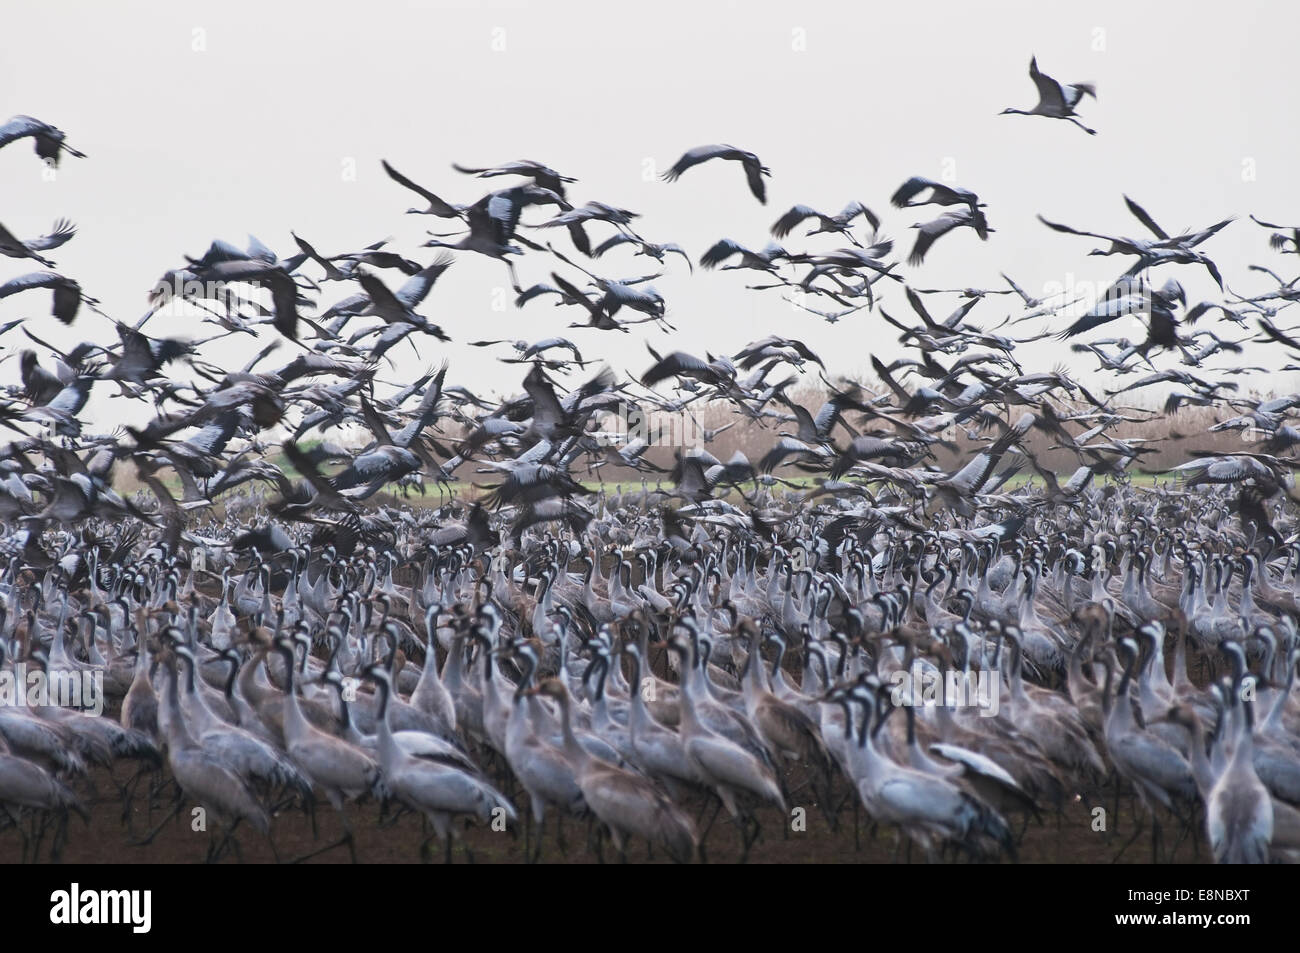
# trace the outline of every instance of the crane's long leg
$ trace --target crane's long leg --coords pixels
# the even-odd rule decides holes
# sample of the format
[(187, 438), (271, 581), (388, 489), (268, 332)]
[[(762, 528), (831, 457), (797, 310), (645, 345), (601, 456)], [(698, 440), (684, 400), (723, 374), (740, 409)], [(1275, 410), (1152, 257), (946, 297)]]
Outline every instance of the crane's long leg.
[[(859, 803), (858, 798), (854, 795), (853, 802), (854, 840), (854, 846), (855, 852), (860, 852), (861, 848), (860, 837), (860, 822)], [(856, 795), (856, 792), (849, 793)]]
[(1178, 835), (1172, 848), (1169, 855), (1170, 862), (1173, 862), (1181, 845), (1193, 831), (1194, 820), (1185, 820), (1180, 817), (1179, 822)]
[(18, 834), (22, 842), (21, 862), (26, 863), (28, 855), (28, 844), (29, 840), (28, 835), (22, 823), (21, 816), (21, 810), (16, 814), (10, 812), (9, 808), (4, 805), (0, 805), (0, 812), (4, 817), (8, 819), (8, 825), (12, 827)]
[[(305, 854), (291, 861), (290, 864), (299, 864), (342, 846), (347, 846), (351, 862), (355, 864), (357, 859), (353, 832), (341, 802), (335, 806), (343, 825), (344, 831), (343, 835), (337, 840)], [(315, 836), (315, 825), (313, 825), (313, 836)]]
[(1145, 815), (1138, 815), (1138, 822), (1135, 830), (1133, 834), (1123, 845), (1120, 850), (1113, 859), (1111, 863), (1117, 863), (1126, 851), (1142, 834), (1145, 826)]
[(556, 813), (557, 823), (557, 844), (562, 856), (567, 857), (567, 842), (564, 835), (563, 824), (563, 812), (557, 809)]
[(237, 843), (234, 839), (235, 832), (241, 820), (237, 819), (223, 831), (223, 836), (221, 840), (210, 844), (205, 863), (216, 863), (228, 847), (232, 848), (239, 857), (239, 852)]
[(131, 846), (141, 847), (149, 845), (169, 822), (178, 815), (183, 806), (184, 802), (179, 788), (172, 808), (159, 824), (154, 827), (149, 833), (139, 840), (132, 842)]
[(699, 814), (696, 819), (697, 825), (703, 816), (704, 812), (708, 807), (711, 799), (714, 803), (714, 809), (712, 814), (710, 815), (708, 823), (703, 826), (700, 837), (702, 841), (706, 838), (723, 806), (723, 801), (711, 792), (706, 798)]
[(62, 809), (59, 813), (54, 834), (51, 851), (51, 862), (56, 863), (60, 862), (63, 849), (67, 841), (68, 812)]

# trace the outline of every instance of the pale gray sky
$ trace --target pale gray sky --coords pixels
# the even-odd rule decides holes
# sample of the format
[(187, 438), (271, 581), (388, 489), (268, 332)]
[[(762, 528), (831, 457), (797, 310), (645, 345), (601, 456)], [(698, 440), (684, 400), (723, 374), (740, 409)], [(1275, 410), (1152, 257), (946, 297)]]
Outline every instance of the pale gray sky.
[[(383, 175), (381, 157), (450, 201), (470, 202), (507, 179), (482, 182), (452, 171), (451, 161), (480, 165), (531, 157), (578, 178), (570, 199), (598, 199), (644, 213), (636, 227), (647, 239), (681, 243), (694, 259), (720, 236), (761, 248), (775, 218), (797, 201), (834, 212), (855, 198), (876, 210), (905, 260), (917, 223), (938, 209), (892, 210), (887, 197), (909, 175), (943, 176), (980, 193), (996, 233), (983, 245), (966, 229), (940, 239), (922, 268), (901, 270), (918, 287), (997, 286), (1003, 269), (1034, 294), (1050, 282), (1109, 282), (1129, 260), (1086, 257), (1090, 241), (1048, 232), (1035, 213), (1100, 232), (1143, 234), (1121, 202), (1127, 192), (1169, 230), (1241, 217), (1204, 247), (1239, 293), (1267, 287), (1245, 264), (1281, 261), (1246, 214), (1300, 223), (1294, 53), (1300, 7), (1291, 3), (886, 4), (503, 2), (385, 3), (143, 2), (116, 4), (48, 1), (9, 7), (0, 70), (0, 117), (28, 113), (60, 126), (89, 159), (65, 158), (55, 182), (46, 182), (28, 141), (0, 149), (0, 221), (21, 237), (41, 234), (61, 215), (79, 223), (77, 239), (51, 256), (113, 315), (133, 322), (157, 276), (220, 237), (242, 244), (250, 232), (287, 256), (292, 228), (328, 253), (353, 250), (387, 235), (424, 262), (433, 250), (415, 250), (425, 230), (448, 222), (401, 214), (416, 198)], [(571, 331), (583, 352), (639, 374), (650, 363), (644, 346), (730, 353), (772, 330), (804, 339), (839, 373), (869, 373), (868, 354), (897, 355), (896, 333), (875, 315), (858, 314), (833, 327), (782, 302), (779, 294), (744, 291), (750, 273), (688, 273), (670, 256), (669, 273), (655, 282), (680, 333)], [(537, 338), (562, 331), (578, 312), (541, 303), (494, 312), (507, 278), (500, 263), (464, 252), (421, 310), (455, 338), (453, 345), (395, 349), (398, 381), (447, 356), (454, 382), (516, 390), (523, 372), (463, 343), (481, 337)], [(997, 113), (1037, 101), (1026, 67), (1033, 53), (1044, 71), (1065, 82), (1095, 81), (1099, 98), (1080, 107), (1094, 138), (1069, 123)], [(751, 198), (737, 163), (709, 162), (669, 186), (655, 176), (691, 146), (724, 141), (756, 152), (772, 170), (766, 207)], [(88, 312), (67, 332), (48, 315), (48, 295), (25, 294), (0, 302), (0, 321), (28, 315), (53, 341), (111, 340), (111, 327)], [(595, 267), (612, 278), (646, 274), (653, 262), (616, 249)], [(1071, 360), (1067, 345), (1052, 341), (1024, 350), (1035, 367)], [(1009, 312), (1011, 298), (989, 298), (974, 310), (970, 322), (991, 327)], [(1194, 301), (1216, 291), (1200, 268), (1173, 268)], [(524, 283), (547, 278), (551, 260), (531, 255), (518, 265)], [(835, 248), (835, 238), (794, 233), (786, 247)], [(121, 414), (106, 385), (96, 394), (96, 417)], [(254, 349), (238, 339), (219, 353), (235, 367)], [(212, 331), (157, 322), (149, 332), (198, 336)], [(887, 289), (886, 310), (910, 317), (900, 289)], [(333, 285), (321, 298), (322, 308), (354, 288)], [(6, 259), (0, 280), (32, 269)], [(0, 344), (11, 350), (27, 342), (13, 331)]]

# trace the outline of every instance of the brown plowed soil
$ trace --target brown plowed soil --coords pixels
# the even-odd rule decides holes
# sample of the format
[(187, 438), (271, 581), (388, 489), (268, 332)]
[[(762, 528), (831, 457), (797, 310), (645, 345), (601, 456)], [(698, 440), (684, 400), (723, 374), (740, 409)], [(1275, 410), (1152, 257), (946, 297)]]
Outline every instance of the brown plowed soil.
[[(90, 779), (97, 794), (86, 794), (91, 817), (88, 825), (75, 815), (69, 821), (61, 858), (65, 862), (114, 864), (203, 862), (211, 846), (224, 838), (218, 826), (210, 823), (208, 832), (193, 832), (189, 803), (146, 846), (132, 844), (162, 820), (172, 805), (175, 788), (169, 784), (152, 800), (147, 796), (148, 782), (141, 783), (126, 824), (122, 818), (122, 798), (115, 792), (132, 777), (133, 766), (119, 763), (112, 775), (102, 769)], [(808, 799), (804, 832), (791, 831), (791, 819), (770, 808), (757, 812), (762, 833), (747, 857), (750, 863), (905, 863), (910, 855), (894, 830), (872, 828), (862, 811), (856, 815), (849, 800), (838, 813), (838, 829), (833, 829), (822, 810)], [(1123, 849), (1135, 832), (1139, 806), (1125, 794), (1116, 815), (1113, 788), (1093, 805), (1106, 808), (1109, 831), (1094, 832), (1089, 804), (1082, 800), (1069, 802), (1061, 813), (1029, 821), (1018, 847), (1018, 860), (1033, 863), (1151, 863), (1151, 822), (1146, 820), (1136, 840)], [(268, 840), (249, 828), (237, 830), (238, 853), (244, 862), (290, 861), (337, 841), (343, 831), (339, 815), (325, 803), (317, 807), (317, 836), (307, 815), (299, 808), (284, 811), (273, 820), (274, 852)], [(381, 819), (380, 805), (373, 801), (347, 806), (347, 818), (354, 832), (357, 861), (364, 863), (415, 863), (421, 859), (420, 845), (431, 833), (420, 817), (409, 814)], [(526, 861), (523, 823), (515, 831), (495, 832), (484, 826), (470, 826), (452, 855), (457, 864), (471, 859), (480, 863), (518, 863)], [(554, 816), (548, 817), (541, 859), (545, 863), (594, 863), (600, 859), (587, 820), (567, 819), (564, 826), (566, 852), (557, 849)], [(1189, 834), (1173, 816), (1162, 815), (1161, 862), (1207, 862), (1210, 856), (1198, 830)], [(741, 858), (740, 831), (720, 815), (704, 840), (709, 862), (734, 862)], [(23, 840), (16, 829), (0, 827), (0, 864), (23, 861)], [(665, 861), (661, 853), (649, 859), (645, 843), (634, 842), (627, 851), (628, 862)], [(349, 862), (349, 850), (343, 845), (310, 859), (312, 863)], [(705, 823), (713, 808), (698, 796), (686, 804)], [(432, 840), (426, 859), (438, 863), (445, 859), (441, 843)], [(50, 860), (52, 830), (46, 833), (40, 847), (40, 862)], [(620, 859), (606, 840), (601, 851), (606, 862)], [(910, 861), (925, 862), (924, 852), (913, 847)], [(219, 858), (222, 863), (238, 861), (232, 848)], [(846, 801), (847, 785), (839, 783), (835, 798)], [(968, 858), (948, 854), (941, 859), (966, 863)], [(1024, 819), (1009, 819), (1018, 834)], [(804, 806), (795, 791), (790, 804)]]

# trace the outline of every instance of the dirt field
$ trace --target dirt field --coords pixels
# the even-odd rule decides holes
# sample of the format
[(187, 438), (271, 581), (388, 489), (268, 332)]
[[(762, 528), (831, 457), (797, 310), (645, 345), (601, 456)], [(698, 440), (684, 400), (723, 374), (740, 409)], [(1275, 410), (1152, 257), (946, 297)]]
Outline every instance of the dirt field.
[[(130, 816), (130, 833), (122, 821), (122, 800), (115, 792), (133, 773), (130, 765), (118, 765), (114, 778), (103, 772), (91, 777), (99, 797), (89, 799), (91, 823), (72, 817), (61, 859), (69, 863), (202, 863), (213, 843), (222, 841), (223, 833), (213, 824), (205, 834), (191, 831), (190, 805), (163, 827), (151, 844), (136, 847), (132, 842), (160, 823), (172, 804), (169, 785), (149, 809), (142, 784)], [(747, 857), (750, 863), (874, 863), (907, 862), (910, 856), (893, 829), (872, 829), (863, 813), (857, 813), (857, 833), (851, 800), (838, 812), (838, 830), (833, 830), (821, 809), (814, 802), (806, 805), (806, 831), (792, 832), (790, 819), (769, 808), (758, 813), (762, 833)], [(1134, 833), (1135, 803), (1125, 795), (1115, 816), (1112, 789), (1099, 804), (1107, 811), (1108, 832), (1094, 832), (1088, 804), (1071, 802), (1061, 814), (1030, 821), (1017, 850), (1022, 863), (1151, 863), (1150, 822), (1121, 855), (1121, 850)], [(431, 833), (419, 817), (409, 814), (381, 819), (378, 803), (348, 806), (347, 815), (354, 831), (357, 860), (363, 863), (414, 863), (420, 861), (420, 845)], [(310, 819), (299, 809), (288, 810), (273, 820), (274, 853), (267, 840), (252, 830), (237, 831), (238, 848), (244, 862), (290, 862), (338, 840), (343, 831), (339, 817), (327, 804), (317, 809), (318, 836), (313, 837)], [(620, 859), (607, 842), (597, 852), (587, 821), (570, 819), (563, 825), (567, 851), (562, 854), (555, 844), (555, 821), (549, 817), (541, 857), (542, 863), (593, 863)], [(494, 832), (486, 827), (468, 827), (463, 840), (476, 863), (520, 863), (526, 860), (523, 822), (516, 831)], [(1180, 831), (1174, 818), (1164, 817), (1161, 862), (1198, 863), (1210, 860), (1206, 845)], [(719, 816), (704, 840), (708, 862), (734, 862), (740, 859), (740, 833), (732, 823)], [(0, 830), (0, 864), (22, 861), (22, 837), (11, 827)], [(342, 845), (306, 861), (314, 863), (347, 863), (351, 856)], [(644, 843), (634, 843), (627, 852), (628, 862), (667, 861), (663, 856), (649, 857)], [(713, 809), (699, 798), (688, 805), (703, 826)], [(427, 861), (443, 862), (445, 856), (440, 842), (431, 841)], [(464, 863), (471, 859), (459, 845), (453, 853), (453, 863)], [(40, 862), (50, 860), (49, 834), (40, 847)], [(910, 861), (925, 863), (924, 853), (913, 848)], [(228, 849), (218, 861), (237, 862), (235, 852)], [(845, 799), (848, 786), (840, 783), (835, 797)], [(1017, 833), (1024, 822), (1008, 819)], [(967, 858), (947, 856), (943, 859), (966, 863)], [(800, 804), (797, 792), (790, 801)]]

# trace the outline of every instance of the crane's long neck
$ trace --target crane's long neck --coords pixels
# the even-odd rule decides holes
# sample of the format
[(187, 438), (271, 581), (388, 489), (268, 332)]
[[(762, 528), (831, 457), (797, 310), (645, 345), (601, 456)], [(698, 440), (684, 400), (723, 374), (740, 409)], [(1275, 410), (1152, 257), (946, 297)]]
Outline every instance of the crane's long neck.
[(389, 680), (381, 678), (377, 683), (379, 695), (376, 716), (376, 726), (382, 764), (386, 771), (400, 760), (401, 752), (397, 745), (392, 732), (390, 710), (391, 684)]
[(167, 721), (168, 748), (178, 750), (195, 747), (196, 743), (188, 730), (181, 707), (179, 693), (179, 673), (177, 665), (168, 666), (169, 672), (164, 684), (165, 704), (170, 715)]
[(1217, 779), (1207, 754), (1206, 741), (1203, 729), (1198, 718), (1193, 714), (1189, 730), (1191, 734), (1191, 757), (1194, 778), (1203, 799), (1208, 797)]
[(703, 725), (699, 718), (694, 695), (695, 689), (690, 670), (692, 668), (689, 655), (684, 652), (681, 664), (683, 669), (679, 692), (680, 719), (682, 727), (691, 733), (699, 733), (705, 730)]
[(566, 756), (577, 765), (585, 765), (590, 757), (586, 751), (579, 742), (572, 727), (572, 718), (569, 700), (566, 687), (563, 695), (558, 698), (560, 711), (560, 723)]
[(650, 716), (646, 707), (641, 686), (641, 656), (639, 651), (635, 649), (627, 653), (631, 660), (631, 680), (630, 703), (628, 723), (630, 735), (634, 741), (636, 736), (649, 725)]
[(286, 656), (286, 688), (284, 706), (284, 722), (286, 734), (298, 734), (306, 729), (307, 723), (302, 711), (297, 695), (296, 686), (296, 652)]

